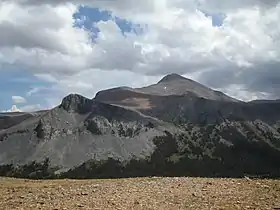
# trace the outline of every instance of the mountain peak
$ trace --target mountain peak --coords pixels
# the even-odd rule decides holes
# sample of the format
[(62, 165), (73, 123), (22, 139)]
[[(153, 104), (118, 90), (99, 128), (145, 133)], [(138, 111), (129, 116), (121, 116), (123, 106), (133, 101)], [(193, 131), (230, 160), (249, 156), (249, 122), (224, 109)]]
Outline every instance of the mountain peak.
[(172, 74), (169, 74), (163, 77), (158, 83), (170, 82), (171, 81), (180, 80), (184, 79), (182, 80), (186, 80), (186, 78), (180, 75), (175, 73), (170, 73)]
[(89, 99), (78, 94), (69, 94), (68, 96), (64, 97), (60, 106), (61, 107), (67, 111), (77, 112), (81, 113), (89, 111), (91, 108), (92, 102), (93, 104), (92, 100)]

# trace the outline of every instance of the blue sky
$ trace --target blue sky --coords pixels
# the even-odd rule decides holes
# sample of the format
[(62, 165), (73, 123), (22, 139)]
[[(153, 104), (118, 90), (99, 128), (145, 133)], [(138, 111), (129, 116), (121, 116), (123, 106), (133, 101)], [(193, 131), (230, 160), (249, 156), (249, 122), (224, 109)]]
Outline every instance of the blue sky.
[[(38, 87), (47, 87), (51, 85), (46, 82), (40, 80), (27, 70), (23, 71), (20, 67), (14, 68), (16, 67), (11, 68), (6, 66), (0, 66), (2, 72), (0, 80), (0, 97), (2, 100), (0, 104), (0, 111), (9, 109), (14, 103), (13, 102), (11, 96), (21, 96), (27, 99), (27, 103), (18, 105), (18, 107), (25, 105), (32, 104), (36, 104), (40, 103), (43, 107), (46, 105), (42, 99), (39, 94), (35, 94), (30, 97), (27, 93), (33, 88)], [(101, 21), (107, 21), (111, 19), (115, 21), (123, 33), (123, 36), (127, 32), (141, 33), (141, 26), (126, 20), (113, 16), (111, 12), (107, 11), (102, 11), (97, 8), (92, 8), (85, 6), (81, 6), (78, 12), (73, 15), (74, 20), (84, 19), (86, 21), (80, 22), (76, 21), (73, 27), (80, 27), (90, 31), (94, 32), (92, 38), (93, 42), (98, 35), (99, 29), (93, 26), (94, 23)], [(204, 12), (205, 16), (210, 16), (212, 19), (213, 26), (221, 26), (225, 17), (225, 14), (211, 14)]]
[(98, 35), (99, 30), (98, 28), (93, 26), (93, 24), (102, 21), (114, 20), (121, 30), (122, 30), (123, 34), (127, 32), (139, 32), (134, 29), (136, 28), (140, 29), (140, 25), (133, 23), (132, 22), (112, 15), (113, 14), (109, 11), (104, 11), (97, 8), (93, 8), (86, 6), (80, 6), (79, 11), (73, 15), (74, 20), (84, 19), (84, 17), (86, 17), (85, 19), (86, 20), (81, 23), (77, 22), (73, 25), (76, 27), (83, 27), (87, 30), (94, 32), (94, 34), (93, 39), (97, 37)]
[[(0, 98), (2, 99), (0, 105), (0, 111), (9, 109), (14, 104), (12, 100), (12, 96), (21, 96), (27, 99), (28, 103), (27, 104), (36, 104), (40, 101), (39, 97), (34, 96), (30, 97), (29, 98), (27, 94), (32, 88), (37, 87), (41, 87), (46, 86), (49, 84), (48, 83), (38, 80), (34, 75), (27, 71), (23, 71), (19, 69), (14, 69), (8, 68), (8, 70), (2, 70), (0, 80), (1, 87), (0, 92)], [(21, 104), (21, 105), (25, 105), (26, 104)]]
[(227, 16), (223, 13), (211, 13), (203, 11), (202, 11), (205, 15), (206, 17), (210, 17), (212, 20), (212, 25), (218, 27), (222, 26), (223, 24), (223, 22), (226, 17)]

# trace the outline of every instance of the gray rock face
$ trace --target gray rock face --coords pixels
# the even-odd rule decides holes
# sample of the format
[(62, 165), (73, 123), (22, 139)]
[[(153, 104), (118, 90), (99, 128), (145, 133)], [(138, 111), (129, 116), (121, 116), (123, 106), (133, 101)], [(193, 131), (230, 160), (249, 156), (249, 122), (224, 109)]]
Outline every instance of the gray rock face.
[(76, 94), (70, 94), (63, 99), (61, 104), (60, 107), (69, 112), (73, 112), (80, 113), (80, 114), (90, 112), (93, 106), (93, 101), (80, 95)]
[[(14, 174), (14, 170), (9, 166), (1, 168), (1, 165), (12, 164), (28, 165), (32, 161), (40, 162), (49, 158), (50, 166), (55, 167), (60, 171), (65, 171), (65, 177), (108, 177), (162, 175), (229, 176), (242, 176), (246, 174), (269, 174), (275, 176), (280, 176), (280, 103), (279, 99), (272, 102), (266, 101), (240, 102), (222, 93), (217, 92), (195, 82), (175, 74), (170, 74), (154, 85), (136, 89), (125, 87), (116, 88), (99, 92), (94, 99), (89, 99), (77, 94), (72, 94), (65, 97), (60, 105), (51, 110), (31, 114), (25, 113), (0, 114), (0, 175)], [(17, 169), (15, 174), (25, 177), (28, 173), (22, 171), (29, 170), (35, 170), (37, 164), (29, 166)]]
[(164, 128), (159, 125), (154, 128), (149, 128), (148, 123), (159, 124), (157, 121), (143, 116), (136, 112), (122, 108), (94, 101), (78, 95), (71, 94), (63, 99), (62, 104), (40, 116), (33, 116), (10, 128), (0, 130), (1, 139), (0, 144), (0, 164), (6, 164), (15, 163), (26, 164), (34, 160), (41, 161), (48, 156), (52, 164), (56, 166), (70, 168), (78, 165), (90, 159), (102, 160), (110, 157), (123, 161), (129, 161), (132, 157), (143, 158), (150, 156), (155, 147), (152, 141), (153, 137), (159, 135), (163, 135), (163, 131), (169, 128)]

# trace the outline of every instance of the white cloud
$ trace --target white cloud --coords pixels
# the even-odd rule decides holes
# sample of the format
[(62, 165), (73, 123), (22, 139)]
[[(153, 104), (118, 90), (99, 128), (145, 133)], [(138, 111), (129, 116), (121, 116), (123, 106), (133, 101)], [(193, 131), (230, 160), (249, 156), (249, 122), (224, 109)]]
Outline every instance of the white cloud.
[(2, 113), (9, 112), (32, 112), (40, 110), (46, 108), (44, 107), (43, 107), (39, 104), (32, 104), (28, 105), (22, 106), (18, 108), (17, 105), (12, 105), (12, 107), (11, 108), (7, 110), (3, 110), (1, 111)]
[(224, 1), (220, 0), (210, 0), (212, 1), (206, 0), (198, 0), (199, 3), (203, 9), (216, 12), (219, 11), (223, 11), (227, 12), (231, 11), (235, 11), (241, 8), (241, 9), (246, 8), (251, 8), (256, 7), (264, 9), (268, 9), (276, 6), (279, 2), (278, 0), (245, 0), (247, 1), (241, 0), (230, 1), (228, 0)]
[(40, 92), (41, 91), (48, 89), (49, 88), (43, 87), (34, 87), (30, 89), (26, 94), (26, 96), (30, 97), (31, 96), (35, 94)]
[(30, 105), (26, 105), (19, 108), (22, 112), (30, 112), (37, 111), (45, 108), (43, 107), (39, 104), (28, 104)]
[[(81, 94), (89, 98), (93, 98), (97, 92), (103, 89), (116, 87), (121, 86), (127, 86), (128, 84), (132, 87), (140, 87), (148, 85), (156, 82), (161, 78), (158, 76), (147, 76), (127, 71), (113, 70), (108, 74), (108, 71), (104, 71), (96, 69), (89, 69), (71, 76), (66, 76), (57, 82), (52, 84), (52, 85), (48, 90), (44, 89), (44, 94), (40, 93), (42, 97), (46, 98), (48, 108), (55, 106), (60, 103), (61, 98), (70, 93), (76, 93)], [(30, 92), (33, 94), (39, 93), (36, 91), (41, 91), (43, 90), (32, 89)]]
[(17, 106), (16, 105), (12, 105), (11, 109), (5, 110), (0, 111), (3, 112), (21, 112), (21, 110), (17, 108)]
[(13, 103), (18, 104), (26, 103), (27, 102), (25, 98), (21, 96), (12, 96), (12, 99)]
[[(0, 30), (4, 32), (0, 34), (0, 64), (19, 66), (32, 72), (37, 78), (49, 83), (51, 87), (33, 87), (26, 95), (30, 97), (39, 93), (47, 100), (48, 106), (52, 106), (60, 100), (66, 93), (77, 92), (92, 98), (96, 90), (121, 85), (136, 86), (153, 82), (162, 75), (173, 72), (184, 74), (196, 74), (198, 80), (215, 88), (225, 90), (232, 95), (241, 98), (270, 97), (280, 97), (280, 92), (278, 86), (271, 88), (271, 78), (280, 78), (280, 74), (275, 71), (280, 65), (280, 27), (278, 23), (280, 18), (280, 4), (276, 1), (268, 1), (255, 0), (243, 1), (215, 0), (211, 1), (201, 0), (197, 1), (193, 0), (148, 0), (138, 1), (132, 0), (116, 1), (63, 0), (59, 1), (49, 0), (36, 1), (32, 0), (20, 0), (16, 1), (2, 1), (0, 8)], [(123, 35), (114, 21), (100, 22), (96, 25), (101, 31), (95, 43), (91, 43), (90, 32), (77, 28), (73, 28), (73, 13), (77, 11), (78, 5), (82, 3), (113, 11), (114, 14), (143, 25), (147, 24), (142, 35), (129, 34)], [(201, 10), (214, 14), (218, 12), (226, 15), (222, 27), (213, 27), (211, 17), (206, 17)], [(272, 62), (276, 66), (271, 68)], [(241, 94), (234, 94), (239, 90)]]
[[(262, 99), (267, 98), (269, 98), (269, 94), (259, 91), (261, 92), (252, 92), (248, 91), (246, 87), (243, 86), (245, 85), (238, 85), (232, 84), (228, 86), (228, 87), (220, 89), (219, 90), (241, 100), (248, 102), (249, 101), (256, 100), (262, 98)], [(237, 90), (239, 91), (236, 91)]]

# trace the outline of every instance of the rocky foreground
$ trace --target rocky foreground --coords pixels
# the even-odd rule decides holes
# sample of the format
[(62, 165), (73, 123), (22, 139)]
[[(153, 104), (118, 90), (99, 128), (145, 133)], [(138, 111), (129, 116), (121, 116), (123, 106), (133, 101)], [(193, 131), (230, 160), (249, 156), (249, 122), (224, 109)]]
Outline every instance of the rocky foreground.
[(167, 178), (152, 177), (150, 178), (116, 179), (76, 180), (42, 180), (40, 181), (4, 178), (0, 178), (0, 209), (100, 209), (193, 209), (259, 209), (263, 210), (268, 209), (280, 209), (280, 180), (264, 180), (244, 178), (245, 179), (221, 179), (199, 178)]

